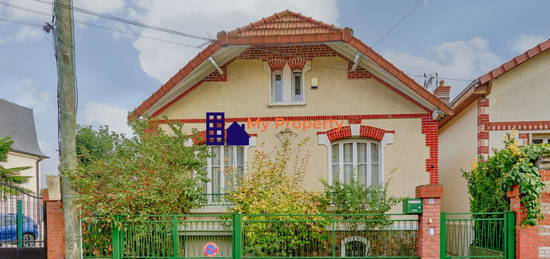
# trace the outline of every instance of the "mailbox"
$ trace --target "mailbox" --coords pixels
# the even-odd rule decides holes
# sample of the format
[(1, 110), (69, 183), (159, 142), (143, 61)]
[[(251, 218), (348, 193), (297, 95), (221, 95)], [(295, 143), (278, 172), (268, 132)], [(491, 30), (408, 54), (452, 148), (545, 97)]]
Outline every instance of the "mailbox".
[(403, 213), (406, 214), (421, 214), (422, 212), (422, 199), (412, 198), (407, 198), (403, 199)]

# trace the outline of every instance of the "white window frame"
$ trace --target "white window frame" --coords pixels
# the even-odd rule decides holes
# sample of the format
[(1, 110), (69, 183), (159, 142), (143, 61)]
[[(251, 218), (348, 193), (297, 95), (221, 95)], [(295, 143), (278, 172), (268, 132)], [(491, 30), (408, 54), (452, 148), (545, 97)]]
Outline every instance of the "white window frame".
[[(308, 61), (301, 70), (297, 69), (292, 71), (287, 63), (282, 70), (274, 70), (272, 71), (266, 61), (264, 64), (264, 71), (270, 75), (270, 81), (268, 95), (268, 102), (267, 106), (301, 106), (306, 105), (306, 88), (305, 84), (306, 80), (305, 78), (306, 72), (311, 69), (311, 63), (312, 62)], [(302, 100), (295, 100), (294, 91), (293, 73), (301, 71), (301, 94)], [(282, 76), (282, 100), (278, 101), (274, 100), (275, 90), (275, 75), (279, 74)]]
[[(270, 99), (270, 103), (284, 103), (285, 97), (285, 93), (284, 88), (285, 80), (284, 75), (282, 70), (274, 70), (276, 71), (272, 71), (271, 76)], [(280, 75), (281, 79), (281, 100), (276, 100), (276, 90), (275, 85), (276, 79), (275, 79), (277, 75)]]
[[(550, 132), (539, 132), (535, 133), (531, 133), (529, 137), (530, 137), (529, 141), (531, 142), (529, 143), (534, 143), (533, 140), (538, 139), (542, 139), (543, 142), (541, 143), (545, 143), (550, 144)], [(547, 135), (543, 137), (536, 137), (536, 135)]]
[[(291, 90), (290, 88), (291, 94), (291, 103), (303, 103), (304, 101), (304, 74), (302, 70), (292, 70), (291, 73)], [(300, 76), (300, 93), (302, 94), (298, 95), (302, 98), (300, 100), (296, 100), (296, 93), (295, 95), (296, 85), (295, 74), (299, 74)]]
[[(358, 149), (357, 147), (359, 143), (366, 144), (366, 170), (367, 168), (366, 185), (368, 187), (373, 186), (372, 179), (372, 165), (374, 164), (378, 165), (378, 177), (379, 181), (378, 185), (383, 183), (383, 173), (381, 170), (381, 165), (383, 160), (381, 153), (381, 143), (378, 141), (372, 140), (365, 138), (349, 138), (335, 141), (331, 143), (330, 154), (332, 161), (332, 150), (334, 145), (338, 145), (338, 153), (339, 157), (338, 161), (339, 169), (338, 181), (341, 183), (345, 183), (345, 178), (344, 165), (349, 163), (344, 162), (344, 144), (352, 144), (352, 176), (354, 181), (358, 180), (358, 176), (357, 171), (359, 164), (357, 156), (358, 156)], [(372, 144), (376, 144), (378, 153), (378, 161), (372, 161)], [(331, 160), (329, 171), (330, 176), (329, 183), (332, 184), (334, 182), (332, 178), (332, 166), (333, 164)]]

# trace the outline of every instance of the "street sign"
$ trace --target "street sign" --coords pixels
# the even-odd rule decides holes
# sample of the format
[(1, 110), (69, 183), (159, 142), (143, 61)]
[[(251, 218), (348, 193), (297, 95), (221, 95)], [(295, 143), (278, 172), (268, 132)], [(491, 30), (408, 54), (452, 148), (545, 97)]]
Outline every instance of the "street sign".
[(208, 257), (214, 257), (218, 255), (219, 249), (216, 243), (212, 242), (207, 242), (203, 247), (203, 254)]

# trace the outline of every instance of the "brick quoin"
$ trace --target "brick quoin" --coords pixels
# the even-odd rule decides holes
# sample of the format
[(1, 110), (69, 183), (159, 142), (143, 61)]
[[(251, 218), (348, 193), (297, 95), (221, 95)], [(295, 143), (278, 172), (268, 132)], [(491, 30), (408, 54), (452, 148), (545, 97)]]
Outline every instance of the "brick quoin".
[(477, 100), (477, 127), (478, 143), (477, 152), (478, 156), (484, 157), (488, 156), (489, 152), (489, 140), (490, 136), (487, 127), (489, 123), (489, 114), (486, 113), (486, 108), (489, 107), (489, 99), (485, 98), (481, 98)]
[(425, 134), (426, 141), (426, 145), (429, 149), (429, 157), (426, 161), (426, 170), (429, 174), (430, 180), (430, 184), (438, 184), (438, 121), (433, 119), (430, 112), (430, 114), (424, 114), (422, 117), (422, 133)]

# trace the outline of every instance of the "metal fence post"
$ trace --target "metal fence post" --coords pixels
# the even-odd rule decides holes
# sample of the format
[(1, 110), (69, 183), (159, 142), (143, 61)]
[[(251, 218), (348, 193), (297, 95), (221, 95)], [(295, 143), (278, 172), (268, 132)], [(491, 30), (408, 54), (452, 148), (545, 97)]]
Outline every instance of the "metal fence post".
[(446, 249), (447, 245), (446, 232), (447, 232), (446, 227), (446, 220), (447, 216), (445, 212), (441, 212), (440, 215), (440, 257), (441, 259), (445, 259), (446, 257)]
[(172, 217), (172, 227), (173, 245), (173, 257), (176, 258), (179, 256), (179, 249), (178, 226), (178, 220), (176, 215), (175, 215), (173, 216)]
[(232, 257), (234, 259), (241, 259), (242, 257), (242, 237), (243, 233), (242, 228), (242, 215), (240, 214), (234, 214), (233, 216), (233, 220), (232, 224), (233, 228), (232, 235), (233, 236)]
[(505, 250), (504, 248), (505, 255), (505, 259), (514, 259), (515, 257), (515, 237), (516, 217), (515, 212), (505, 212), (505, 216), (504, 214), (505, 220)]
[(17, 247), (19, 248), (23, 247), (23, 241), (22, 243), (23, 237), (23, 207), (22, 200), (16, 200), (16, 213), (17, 235)]
[(112, 233), (112, 258), (115, 259), (121, 259), (122, 257), (122, 253), (121, 249), (122, 245), (121, 234), (120, 228), (118, 227), (117, 222), (120, 222), (120, 216), (115, 216), (115, 221), (113, 222)]

